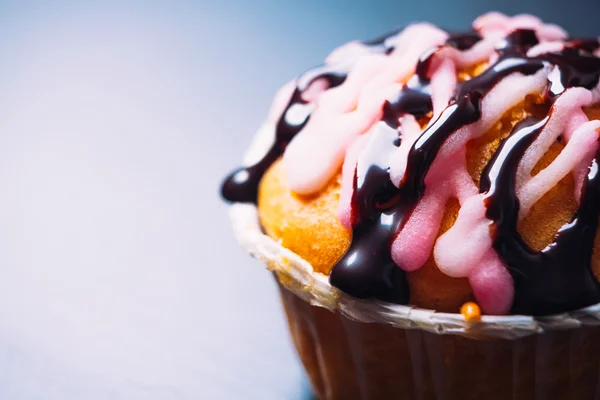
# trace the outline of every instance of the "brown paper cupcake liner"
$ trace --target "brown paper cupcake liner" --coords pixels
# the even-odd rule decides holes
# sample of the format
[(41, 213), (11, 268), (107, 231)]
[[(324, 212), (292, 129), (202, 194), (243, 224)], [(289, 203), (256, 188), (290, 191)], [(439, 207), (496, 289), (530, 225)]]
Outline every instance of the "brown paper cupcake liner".
[[(374, 300), (359, 300), (346, 295), (330, 285), (326, 276), (314, 272), (310, 264), (263, 233), (255, 205), (235, 204), (230, 207), (230, 216), (237, 239), (252, 256), (264, 262), (276, 276), (294, 344), (308, 374), (315, 392), (320, 399), (412, 399), (435, 400), (502, 399), (525, 400), (600, 399), (600, 304), (567, 313), (543, 317), (519, 316), (483, 316), (480, 322), (467, 322), (461, 314), (442, 313), (410, 306), (397, 305)], [(273, 131), (272, 127), (264, 126), (258, 133), (245, 159), (248, 164), (261, 155), (268, 144)]]
[(383, 399), (448, 399), (467, 400), (472, 399), (525, 400), (600, 399), (600, 327), (585, 326), (575, 329), (549, 331), (513, 339), (489, 339), (477, 340), (456, 335), (442, 335), (421, 329), (397, 328), (387, 324), (358, 322), (318, 306), (312, 306), (281, 285), (282, 298), (294, 344), (311, 380), (316, 395), (321, 399), (358, 399), (362, 400)]
[(236, 204), (229, 209), (237, 239), (254, 257), (266, 263), (277, 279), (294, 344), (307, 372), (315, 392), (320, 399), (437, 399), (511, 399), (515, 400), (570, 399), (600, 399), (600, 304), (575, 311), (546, 317), (514, 316), (483, 316), (480, 323), (467, 322), (461, 314), (438, 313), (434, 311), (371, 300), (359, 300), (346, 295), (330, 285), (326, 276), (314, 272), (310, 264), (263, 233), (258, 220), (256, 206)]

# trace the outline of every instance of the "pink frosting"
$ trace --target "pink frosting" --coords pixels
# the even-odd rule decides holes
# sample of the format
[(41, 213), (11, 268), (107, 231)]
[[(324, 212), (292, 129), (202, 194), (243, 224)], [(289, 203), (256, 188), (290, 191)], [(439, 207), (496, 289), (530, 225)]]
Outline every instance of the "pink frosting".
[[(562, 50), (567, 33), (558, 26), (544, 23), (536, 17), (527, 14), (509, 17), (499, 13), (488, 13), (476, 19), (472, 27), (484, 38), (468, 50), (462, 51), (443, 45), (448, 37), (447, 33), (429, 24), (414, 24), (391, 39), (394, 49), (391, 55), (369, 53), (363, 44), (353, 42), (334, 51), (327, 59), (327, 63), (353, 65), (344, 84), (326, 91), (316, 83), (315, 89), (308, 100), (315, 104), (315, 109), (307, 125), (290, 143), (284, 155), (283, 160), (291, 188), (298, 193), (307, 194), (318, 192), (342, 169), (342, 186), (338, 210), (340, 221), (349, 230), (352, 226), (352, 206), (353, 182), (357, 161), (381, 119), (383, 105), (387, 98), (397, 93), (412, 74), (421, 55), (439, 46), (428, 72), (431, 82), (434, 121), (441, 113), (453, 111), (449, 101), (457, 85), (456, 70), (482, 62), (493, 62), (498, 56), (496, 49), (501, 39), (516, 29), (533, 29), (541, 42), (527, 53), (532, 56)], [(503, 314), (509, 311), (513, 301), (514, 289), (511, 275), (494, 250), (489, 228), (493, 222), (485, 217), (484, 195), (480, 193), (466, 169), (466, 143), (485, 133), (511, 108), (523, 100), (526, 94), (539, 93), (546, 87), (548, 76), (555, 72), (549, 66), (528, 77), (517, 73), (505, 77), (482, 99), (482, 117), (476, 122), (459, 129), (443, 144), (425, 179), (426, 189), (424, 195), (392, 243), (392, 258), (405, 272), (420, 269), (432, 254), (440, 270), (449, 276), (468, 278), (476, 298), (484, 312), (491, 314)], [(565, 91), (554, 104), (551, 116), (540, 134), (526, 152), (518, 168), (517, 191), (521, 206), (520, 217), (525, 216), (533, 204), (570, 172), (575, 177), (579, 196), (583, 179), (597, 147), (600, 121), (589, 121), (581, 108), (600, 100), (600, 89), (571, 88)], [(397, 187), (405, 174), (408, 152), (423, 131), (413, 116), (405, 115), (400, 118), (401, 144), (390, 159), (390, 178)], [(531, 176), (532, 169), (560, 135), (566, 140), (566, 147), (549, 166), (535, 176)], [(446, 204), (452, 198), (457, 199), (461, 207), (456, 221), (452, 228), (438, 238), (440, 226)], [(290, 97), (287, 88), (280, 97)]]
[[(443, 44), (449, 35), (432, 25), (423, 23), (407, 27), (393, 43), (396, 47), (390, 56), (378, 54), (367, 54), (367, 49), (363, 50), (363, 55), (356, 61), (357, 53), (361, 52), (353, 45), (334, 53), (330, 59), (340, 63), (355, 63), (344, 84), (324, 93), (318, 100), (317, 107), (306, 126), (289, 144), (284, 155), (283, 160), (291, 188), (299, 193), (306, 194), (315, 193), (322, 189), (337, 172), (342, 164), (347, 148), (357, 136), (367, 132), (380, 118), (383, 102), (395, 92), (397, 83), (405, 82), (414, 70), (420, 56), (427, 50), (435, 46)], [(311, 163), (305, 162), (309, 153)], [(347, 53), (349, 58), (343, 58)]]
[(567, 32), (559, 26), (554, 24), (546, 24), (536, 16), (525, 14), (510, 17), (498, 12), (491, 12), (481, 16), (474, 21), (473, 28), (484, 36), (491, 36), (502, 37), (511, 32), (518, 29), (534, 29), (538, 38), (543, 41), (565, 40), (568, 36)]
[[(434, 258), (441, 271), (452, 277), (468, 277), (477, 299), (488, 313), (506, 313), (512, 304), (513, 290), (508, 290), (512, 285), (510, 276), (503, 266), (504, 274), (498, 268), (502, 264), (493, 250), (489, 229), (492, 222), (485, 217), (486, 209), (484, 202), (485, 194), (476, 194), (467, 199), (462, 205), (457, 219), (452, 228), (440, 237), (435, 245)], [(557, 184), (567, 173), (578, 170), (582, 157), (588, 166), (597, 147), (599, 121), (584, 122), (572, 133), (567, 131), (564, 138), (568, 141), (565, 148), (551, 165), (532, 178), (531, 171), (557, 137), (564, 133), (571, 120), (582, 117), (572, 112), (591, 102), (591, 94), (587, 89), (575, 88), (566, 91), (554, 104), (551, 116), (543, 130), (526, 152), (519, 166), (517, 178), (517, 191), (521, 207), (520, 217), (525, 215), (532, 205)], [(486, 294), (492, 288), (503, 288), (494, 290), (494, 297)]]

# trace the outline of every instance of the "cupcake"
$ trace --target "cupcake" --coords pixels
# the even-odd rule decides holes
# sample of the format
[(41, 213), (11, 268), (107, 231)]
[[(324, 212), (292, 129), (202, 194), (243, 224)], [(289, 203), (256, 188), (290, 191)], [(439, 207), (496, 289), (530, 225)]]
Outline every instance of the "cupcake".
[(229, 202), (234, 231), (244, 247), (273, 271), (279, 284), (292, 338), (317, 396), (322, 399), (588, 399), (600, 397), (600, 237), (597, 233), (600, 208), (599, 138), (600, 124), (600, 43), (598, 39), (572, 38), (560, 27), (526, 14), (513, 17), (491, 12), (476, 19), (469, 33), (449, 33), (428, 23), (416, 23), (372, 41), (350, 42), (331, 53), (323, 65), (306, 72), (281, 89), (242, 166), (223, 182), (222, 195)]

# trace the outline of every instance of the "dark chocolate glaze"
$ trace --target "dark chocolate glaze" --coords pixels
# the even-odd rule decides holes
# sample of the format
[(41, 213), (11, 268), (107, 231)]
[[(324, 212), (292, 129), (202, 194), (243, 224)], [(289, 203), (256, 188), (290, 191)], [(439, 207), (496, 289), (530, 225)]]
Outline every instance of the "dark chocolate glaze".
[(308, 71), (298, 78), (296, 87), (283, 113), (276, 126), (275, 140), (260, 161), (250, 167), (241, 167), (229, 175), (223, 183), (221, 189), (222, 197), (231, 202), (237, 202), (256, 203), (259, 183), (267, 169), (280, 157), (291, 140), (307, 124), (314, 106), (303, 99), (303, 94), (310, 84), (318, 79), (326, 79), (329, 88), (339, 86), (346, 80), (347, 68), (338, 69), (325, 65)]
[(405, 273), (392, 261), (389, 246), (392, 238), (400, 228), (407, 210), (400, 210), (403, 204), (398, 201), (402, 193), (391, 182), (388, 174), (389, 160), (399, 143), (397, 130), (384, 123), (380, 122), (374, 129), (372, 138), (360, 156), (354, 178), (353, 207), (353, 237), (351, 247), (333, 269), (330, 275), (331, 284), (343, 291), (359, 298), (376, 298), (395, 303), (406, 303), (408, 299), (408, 286)]
[[(406, 275), (391, 259), (391, 244), (424, 194), (426, 176), (442, 145), (457, 130), (481, 118), (481, 101), (500, 80), (513, 73), (532, 75), (544, 68), (551, 69), (543, 110), (549, 110), (554, 100), (568, 88), (579, 86), (591, 89), (598, 84), (600, 77), (600, 59), (591, 54), (600, 47), (597, 39), (572, 39), (566, 42), (564, 51), (527, 58), (527, 50), (539, 43), (534, 31), (518, 30), (508, 35), (498, 46), (499, 60), (481, 74), (459, 85), (447, 109), (435, 120), (431, 121), (409, 151), (405, 175), (397, 188), (389, 178), (390, 156), (400, 144), (402, 137), (401, 117), (408, 113), (420, 118), (430, 115), (432, 108), (429, 69), (438, 49), (434, 48), (421, 58), (413, 76), (394, 98), (384, 103), (382, 121), (375, 126), (366, 148), (360, 155), (355, 172), (352, 205), (353, 238), (349, 249), (333, 268), (330, 277), (332, 285), (357, 298), (374, 298), (405, 305), (410, 299)], [(482, 174), (480, 190), (486, 194), (487, 216), (492, 222), (493, 246), (509, 269), (515, 283), (514, 313), (541, 315), (565, 311), (600, 302), (600, 286), (592, 273), (591, 256), (600, 210), (600, 150), (594, 160), (584, 186), (580, 208), (570, 223), (561, 228), (552, 244), (540, 252), (533, 252), (518, 234), (517, 225), (519, 205), (515, 187), (516, 168), (524, 152), (543, 128), (549, 117), (535, 117), (521, 121), (504, 141)], [(269, 166), (282, 155), (286, 146), (308, 121), (313, 106), (302, 99), (303, 92), (315, 79), (325, 78), (330, 88), (344, 83), (347, 70), (325, 66), (310, 71), (298, 79), (298, 86), (277, 125), (275, 143), (257, 165), (235, 171), (222, 186), (223, 197), (230, 201), (256, 202), (257, 184)], [(475, 33), (451, 35), (445, 44), (462, 51), (473, 47), (481, 38)], [(395, 32), (364, 44), (374, 52), (389, 54), (394, 50), (387, 39), (399, 32)], [(304, 108), (304, 115), (292, 122), (288, 114), (293, 107), (295, 115)]]
[[(226, 200), (232, 202), (256, 203), (259, 183), (263, 175), (274, 162), (283, 155), (284, 150), (293, 138), (301, 131), (308, 121), (314, 106), (302, 98), (303, 94), (314, 81), (325, 78), (330, 89), (340, 85), (344, 82), (352, 65), (324, 65), (312, 69), (306, 72), (297, 79), (297, 85), (283, 113), (276, 126), (275, 139), (271, 146), (260, 160), (252, 166), (239, 168), (230, 174), (221, 185), (221, 196)], [(402, 29), (398, 29), (372, 41), (362, 42), (370, 53), (389, 54), (394, 48), (386, 45), (387, 40), (400, 33)]]
[(547, 54), (541, 57), (544, 61), (554, 65), (554, 71), (550, 74), (549, 79), (550, 83), (549, 88), (549, 95), (555, 97), (562, 93), (566, 88), (573, 87), (582, 87), (590, 89), (597, 85), (600, 77), (600, 58), (595, 57), (587, 54), (583, 54), (572, 48), (565, 48), (564, 51), (558, 54)]
[[(388, 99), (383, 108), (383, 119), (391, 128), (398, 128), (399, 118), (402, 114), (411, 114), (418, 118), (424, 117), (432, 111), (432, 106), (430, 80), (428, 75), (429, 69), (437, 51), (443, 46), (432, 49), (424, 54), (420, 59), (415, 69), (415, 73), (393, 99)], [(468, 33), (456, 33), (451, 35), (447, 40), (445, 45), (449, 46), (462, 50), (467, 50), (477, 43), (481, 38), (477, 33), (470, 32)]]
[(543, 119), (529, 118), (518, 123), (509, 137), (504, 140), (482, 174), (480, 191), (486, 194), (485, 199), (487, 207), (486, 217), (495, 222), (492, 229), (494, 242), (493, 246), (507, 266), (513, 278), (515, 286), (515, 295), (512, 312), (520, 314), (544, 315), (563, 312), (600, 302), (600, 286), (592, 273), (591, 260), (600, 209), (600, 178), (598, 171), (599, 152), (594, 160), (584, 186), (580, 208), (570, 223), (559, 230), (552, 244), (539, 252), (532, 251), (523, 240), (517, 230), (519, 207), (515, 186), (517, 168), (519, 161), (528, 147), (542, 130), (549, 117)]
[(482, 39), (480, 35), (475, 32), (467, 32), (463, 33), (454, 33), (450, 35), (446, 42), (446, 45), (453, 47), (459, 50), (464, 51), (469, 49)]
[(572, 48), (576, 49), (581, 52), (584, 52), (590, 54), (594, 52), (600, 48), (600, 41), (596, 38), (571, 38), (566, 44), (566, 46)]
[(524, 56), (527, 51), (532, 47), (540, 43), (534, 31), (529, 29), (522, 29), (514, 31), (507, 35), (503, 41), (501, 41), (497, 47), (499, 51), (505, 54), (509, 53), (514, 55), (518, 54)]
[[(384, 152), (367, 157), (362, 154), (357, 166), (357, 172), (361, 170), (370, 171), (369, 165), (379, 172), (372, 174), (365, 179), (367, 190), (356, 184), (352, 201), (353, 219), (353, 238), (349, 249), (333, 268), (330, 279), (332, 285), (347, 293), (360, 298), (371, 297), (389, 301), (401, 302), (409, 297), (408, 288), (403, 279), (397, 278), (398, 286), (391, 286), (389, 265), (395, 265), (391, 260), (391, 243), (410, 215), (425, 192), (425, 178), (442, 145), (450, 135), (460, 128), (480, 119), (480, 100), (504, 77), (514, 72), (533, 74), (545, 65), (540, 61), (530, 62), (517, 56), (523, 52), (520, 47), (512, 51), (503, 51), (504, 57), (482, 74), (460, 85), (451, 104), (436, 120), (431, 122), (409, 151), (406, 171), (398, 189), (392, 184), (389, 177), (389, 156)], [(397, 127), (397, 122), (402, 114), (413, 113), (418, 117), (425, 109), (425, 98), (429, 93), (427, 71), (433, 53), (429, 53), (420, 62), (415, 75), (401, 91), (399, 97), (393, 102), (384, 104), (384, 120), (390, 128)], [(507, 44), (529, 42), (529, 36), (526, 32), (522, 38), (515, 34), (506, 39)], [(370, 140), (391, 143), (389, 135), (380, 135), (380, 128)], [(380, 203), (386, 204), (386, 208), (376, 207)], [(382, 282), (389, 283), (382, 290)], [(383, 203), (376, 199), (387, 199)]]
[[(275, 140), (262, 158), (256, 164), (246, 167), (241, 167), (231, 173), (223, 182), (221, 188), (221, 194), (224, 199), (231, 202), (256, 203), (259, 183), (267, 169), (280, 157), (291, 140), (308, 123), (313, 106), (302, 98), (304, 91), (309, 87), (311, 83), (319, 79), (326, 79), (329, 89), (340, 85), (345, 81), (346, 75), (351, 66), (347, 65), (337, 66), (324, 65), (307, 71), (297, 79), (297, 86), (282, 115), (276, 126)], [(405, 91), (395, 100), (399, 103), (396, 107), (403, 111), (406, 104), (415, 106), (409, 111), (415, 115), (426, 114), (431, 110), (431, 103), (429, 87), (429, 80), (424, 77), (432, 57), (425, 57), (419, 64), (417, 70), (422, 72), (407, 85)], [(390, 54), (394, 49), (388, 42), (401, 33), (404, 28), (399, 28), (373, 40), (360, 42), (372, 53)], [(476, 33), (452, 34), (447, 44), (462, 50), (469, 48), (481, 39)]]
[[(409, 113), (418, 118), (432, 112), (431, 92), (428, 71), (437, 48), (422, 56), (417, 66), (415, 74), (399, 92), (395, 98), (386, 102), (383, 107), (383, 122), (377, 125), (367, 146), (360, 155), (355, 173), (352, 203), (353, 237), (351, 246), (334, 267), (330, 275), (331, 284), (341, 290), (358, 298), (375, 298), (391, 302), (404, 304), (408, 302), (409, 292), (406, 275), (392, 260), (390, 248), (392, 242), (425, 191), (424, 178), (439, 149), (447, 137), (458, 128), (478, 118), (479, 94), (465, 96), (459, 101), (445, 110), (435, 123), (430, 126), (413, 147), (410, 154), (406, 176), (411, 177), (398, 188), (389, 179), (389, 159), (400, 143), (399, 116)], [(464, 48), (472, 46), (476, 41), (472, 34), (453, 37), (456, 45)]]
[[(390, 156), (397, 143), (398, 133), (388, 125), (381, 123), (374, 132), (368, 147), (360, 156), (355, 177), (355, 189), (353, 195), (353, 238), (349, 249), (333, 268), (330, 277), (331, 284), (341, 290), (358, 298), (375, 298), (387, 301), (404, 304), (408, 302), (409, 292), (405, 273), (392, 261), (390, 248), (392, 241), (411, 214), (425, 190), (424, 179), (439, 149), (447, 137), (458, 128), (477, 119), (478, 113), (479, 96), (466, 96), (446, 109), (434, 123), (429, 126), (410, 150), (405, 178), (397, 189), (389, 179), (389, 164)], [(365, 170), (364, 176), (358, 174)]]
[(385, 102), (383, 108), (383, 121), (393, 129), (397, 129), (399, 125), (399, 116), (403, 113), (409, 113), (415, 115), (417, 118), (425, 116), (432, 111), (432, 106), (431, 93), (429, 84), (429, 80), (421, 80), (418, 75), (414, 75), (407, 83), (402, 90), (397, 93), (396, 97)]

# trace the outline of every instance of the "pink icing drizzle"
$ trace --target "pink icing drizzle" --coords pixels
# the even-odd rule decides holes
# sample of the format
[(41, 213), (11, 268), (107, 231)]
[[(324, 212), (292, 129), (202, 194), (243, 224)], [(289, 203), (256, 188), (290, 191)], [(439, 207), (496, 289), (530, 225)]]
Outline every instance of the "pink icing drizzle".
[[(510, 310), (514, 293), (512, 278), (493, 248), (489, 228), (492, 222), (485, 217), (486, 209), (483, 198), (467, 171), (465, 146), (467, 142), (487, 132), (507, 110), (523, 100), (525, 94), (542, 92), (551, 70), (543, 69), (530, 76), (513, 74), (501, 81), (482, 101), (482, 119), (458, 130), (445, 142), (425, 179), (426, 189), (424, 195), (393, 242), (391, 248), (393, 260), (406, 271), (414, 271), (422, 267), (432, 253), (440, 270), (450, 277), (467, 277), (484, 313), (503, 314)], [(395, 49), (391, 55), (367, 54), (361, 44), (353, 42), (333, 52), (327, 59), (328, 63), (356, 62), (345, 83), (314, 97), (316, 108), (309, 122), (288, 146), (283, 159), (292, 189), (300, 193), (308, 194), (320, 191), (338, 171), (342, 162), (342, 186), (338, 210), (341, 223), (348, 228), (352, 227), (352, 202), (354, 171), (362, 150), (367, 146), (372, 131), (381, 118), (383, 104), (414, 72), (414, 68), (421, 55), (433, 47), (442, 45), (449, 35), (430, 24), (417, 24), (409, 27), (394, 39)], [(573, 88), (566, 90), (555, 103), (551, 117), (539, 136), (527, 151), (518, 168), (517, 191), (521, 205), (520, 218), (526, 215), (532, 205), (551, 189), (569, 172), (576, 178), (578, 197), (587, 168), (596, 150), (600, 121), (588, 121), (581, 108), (599, 100), (598, 89)], [(429, 71), (431, 86), (434, 118), (447, 107), (456, 85), (456, 70), (484, 61), (493, 62), (497, 57), (496, 47), (500, 39), (516, 29), (533, 29), (541, 43), (529, 50), (528, 55), (533, 56), (562, 50), (567, 33), (558, 26), (544, 23), (536, 17), (528, 15), (509, 17), (499, 13), (489, 13), (477, 19), (472, 26), (483, 36), (482, 40), (466, 51), (444, 46), (437, 52)], [(389, 173), (393, 183), (398, 186), (404, 174), (409, 150), (422, 131), (414, 117), (406, 114), (400, 120), (402, 142), (393, 156)], [(566, 140), (566, 147), (552, 164), (532, 178), (531, 171), (559, 135)], [(437, 238), (446, 203), (456, 197), (461, 207), (456, 222), (450, 230)]]
[[(396, 46), (391, 55), (369, 54), (362, 56), (349, 74), (345, 83), (324, 93), (317, 102), (317, 107), (305, 128), (289, 143), (283, 158), (290, 185), (297, 193), (308, 194), (317, 192), (323, 188), (340, 168), (347, 149), (356, 137), (368, 131), (380, 118), (383, 103), (395, 90), (395, 84), (405, 81), (412, 74), (419, 58), (428, 49), (443, 43), (449, 35), (432, 25), (423, 23), (407, 27), (394, 42)], [(331, 58), (338, 63), (345, 53), (350, 53), (353, 62), (357, 52), (354, 45), (335, 53)], [(311, 154), (311, 163), (306, 163), (306, 154)]]

